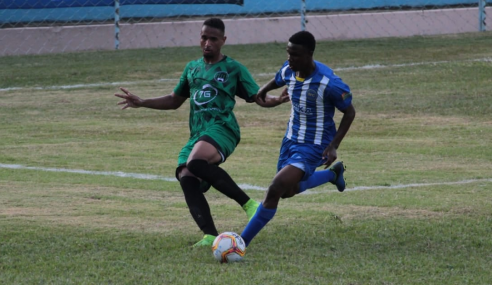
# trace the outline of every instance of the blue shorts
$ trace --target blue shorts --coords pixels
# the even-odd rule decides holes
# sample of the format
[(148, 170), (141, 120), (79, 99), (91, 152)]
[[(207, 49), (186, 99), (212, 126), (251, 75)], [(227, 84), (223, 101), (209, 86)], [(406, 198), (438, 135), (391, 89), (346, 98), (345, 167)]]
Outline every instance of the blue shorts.
[(291, 165), (304, 171), (305, 173), (301, 181), (305, 181), (315, 172), (317, 167), (321, 166), (323, 163), (322, 156), (324, 149), (321, 145), (307, 144), (302, 143), (297, 143), (284, 137), (281, 147), (277, 167), (277, 173), (286, 166)]

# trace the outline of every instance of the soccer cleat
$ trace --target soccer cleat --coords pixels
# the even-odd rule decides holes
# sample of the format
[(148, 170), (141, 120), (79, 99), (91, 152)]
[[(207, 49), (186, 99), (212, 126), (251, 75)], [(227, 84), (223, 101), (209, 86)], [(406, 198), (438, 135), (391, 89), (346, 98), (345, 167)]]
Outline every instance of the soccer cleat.
[(329, 169), (335, 173), (335, 178), (333, 181), (329, 181), (337, 187), (338, 191), (342, 192), (345, 190), (346, 184), (343, 174), (345, 170), (345, 165), (344, 167), (343, 162), (339, 161), (332, 165)]
[(242, 206), (248, 217), (248, 220), (251, 220), (255, 214), (259, 204), (258, 202), (252, 199), (250, 199), (247, 203)]
[(193, 248), (207, 246), (212, 246), (214, 241), (216, 237), (212, 235), (206, 234), (205, 234), (203, 238), (198, 242), (193, 245)]

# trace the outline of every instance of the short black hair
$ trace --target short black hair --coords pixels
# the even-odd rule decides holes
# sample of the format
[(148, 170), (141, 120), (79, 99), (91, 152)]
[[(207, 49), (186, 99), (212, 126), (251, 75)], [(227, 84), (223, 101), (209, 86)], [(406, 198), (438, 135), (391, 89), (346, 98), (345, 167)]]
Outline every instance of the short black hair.
[(307, 49), (312, 52), (314, 52), (316, 45), (316, 41), (314, 37), (310, 32), (306, 31), (301, 31), (294, 34), (289, 38), (289, 42), (293, 44), (304, 46)]
[(207, 26), (218, 29), (224, 33), (225, 33), (225, 26), (223, 21), (219, 18), (210, 18), (206, 20), (205, 20), (203, 24), (203, 26)]

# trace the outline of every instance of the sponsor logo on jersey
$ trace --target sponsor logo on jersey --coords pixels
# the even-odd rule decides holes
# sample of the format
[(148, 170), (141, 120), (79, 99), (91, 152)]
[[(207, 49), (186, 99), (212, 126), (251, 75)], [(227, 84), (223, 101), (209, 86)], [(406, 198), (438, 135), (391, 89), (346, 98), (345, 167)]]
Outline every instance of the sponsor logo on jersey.
[(215, 81), (220, 83), (224, 83), (227, 82), (228, 78), (229, 78), (229, 74), (227, 72), (223, 71), (218, 71), (220, 72), (215, 73), (214, 78)]
[(315, 114), (314, 111), (315, 111), (314, 108), (309, 108), (305, 106), (303, 106), (297, 103), (292, 103), (292, 105), (295, 111), (299, 113), (303, 114), (307, 116), (310, 116)]
[(210, 84), (206, 84), (204, 85), (203, 85), (201, 90), (198, 90), (194, 93), (192, 98), (196, 105), (200, 106), (206, 104), (210, 102), (216, 98), (218, 94), (218, 90), (211, 85)]

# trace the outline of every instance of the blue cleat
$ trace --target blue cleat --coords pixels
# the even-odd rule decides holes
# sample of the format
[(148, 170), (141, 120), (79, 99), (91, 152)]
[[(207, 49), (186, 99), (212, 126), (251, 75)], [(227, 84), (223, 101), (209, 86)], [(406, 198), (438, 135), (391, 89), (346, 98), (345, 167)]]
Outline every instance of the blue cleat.
[(343, 174), (345, 170), (345, 165), (344, 167), (343, 162), (339, 161), (332, 165), (329, 169), (335, 173), (335, 177), (333, 181), (329, 181), (337, 187), (338, 191), (342, 192), (344, 191), (346, 187), (346, 183)]

